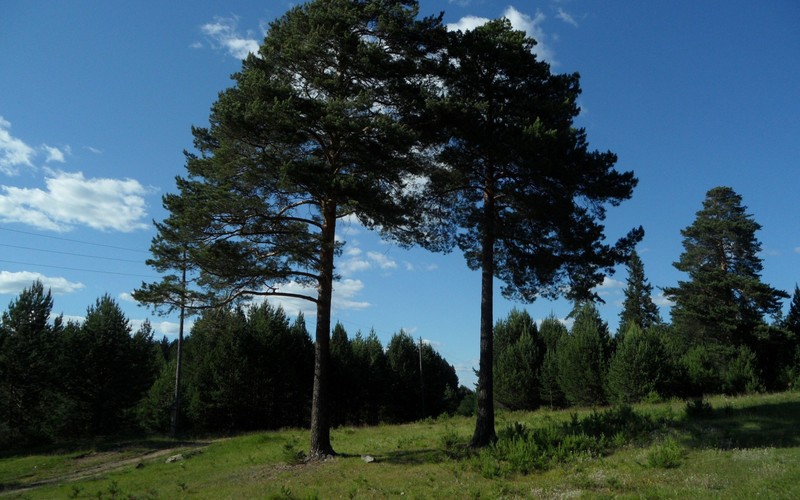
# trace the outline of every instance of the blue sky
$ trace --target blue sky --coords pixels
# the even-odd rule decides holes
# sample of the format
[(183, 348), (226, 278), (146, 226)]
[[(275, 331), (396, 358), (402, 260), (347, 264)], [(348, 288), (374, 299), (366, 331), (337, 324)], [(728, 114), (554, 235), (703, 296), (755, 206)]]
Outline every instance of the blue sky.
[[(191, 125), (206, 125), (210, 106), (240, 66), (240, 58), (263, 38), (265, 26), (296, 2), (280, 1), (177, 2), (4, 1), (0, 25), (0, 305), (2, 309), (37, 277), (54, 291), (56, 313), (80, 319), (89, 305), (106, 292), (117, 300), (135, 326), (149, 316), (159, 335), (175, 336), (176, 319), (155, 317), (130, 300), (130, 292), (142, 282), (158, 278), (144, 263), (154, 231), (151, 221), (165, 218), (160, 196), (174, 190), (174, 177), (184, 173), (183, 150), (192, 146)], [(642, 224), (647, 234), (638, 248), (653, 286), (671, 286), (684, 276), (672, 267), (682, 251), (680, 230), (691, 223), (709, 188), (725, 185), (737, 191), (761, 226), (765, 282), (791, 293), (800, 278), (800, 221), (796, 196), (800, 180), (800, 3), (792, 1), (556, 1), (420, 0), (423, 13), (445, 12), (445, 22), (465, 29), (504, 15), (539, 41), (536, 54), (550, 62), (554, 72), (580, 72), (583, 91), (578, 125), (586, 128), (592, 148), (617, 152), (619, 170), (634, 170), (640, 181), (632, 199), (609, 211), (606, 234), (613, 239)], [(388, 245), (356, 223), (343, 223), (338, 232), (347, 243), (337, 266), (344, 279), (336, 287), (334, 316), (352, 334), (374, 328), (384, 343), (401, 328), (432, 343), (457, 369), (462, 383), (472, 384), (478, 356), (479, 274), (468, 270), (461, 254), (440, 255)], [(626, 276), (623, 268), (598, 289), (607, 303), (600, 310), (613, 329), (616, 325)], [(494, 316), (502, 318), (514, 307), (525, 308), (538, 320), (551, 313), (564, 318), (571, 308), (563, 301), (516, 305), (497, 298)], [(668, 305), (657, 292), (655, 299), (668, 319)], [(286, 302), (287, 311), (295, 313), (300, 305)]]

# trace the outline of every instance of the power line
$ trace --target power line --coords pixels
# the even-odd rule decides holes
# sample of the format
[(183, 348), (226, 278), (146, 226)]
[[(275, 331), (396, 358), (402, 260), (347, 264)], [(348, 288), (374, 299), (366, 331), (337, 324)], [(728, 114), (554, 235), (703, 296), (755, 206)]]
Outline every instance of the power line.
[(102, 247), (140, 253), (149, 253), (148, 251), (117, 246), (97, 243), (49, 235), (45, 235), (26, 231), (2, 227), (0, 227), (0, 230), (5, 231), (51, 239), (76, 243), (93, 246)]
[(123, 262), (142, 264), (142, 260), (122, 259), (110, 257), (82, 254), (43, 249), (36, 248), (16, 245), (4, 244), (0, 243), (0, 246), (5, 247), (49, 253), (72, 256), (83, 257)]
[(48, 265), (35, 263), (15, 261), (10, 260), (0, 259), (0, 262), (15, 264), (19, 265), (34, 266), (57, 269), (100, 274), (125, 276), (138, 277), (157, 279), (158, 276), (138, 274), (128, 273), (124, 273), (109, 271), (103, 271), (88, 269), (76, 268), (61, 266)]

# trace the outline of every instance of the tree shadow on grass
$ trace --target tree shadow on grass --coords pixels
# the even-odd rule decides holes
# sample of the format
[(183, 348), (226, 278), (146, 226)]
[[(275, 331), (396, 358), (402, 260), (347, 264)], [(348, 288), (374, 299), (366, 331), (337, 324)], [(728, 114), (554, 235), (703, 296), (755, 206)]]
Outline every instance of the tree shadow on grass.
[(703, 417), (690, 418), (684, 424), (691, 435), (690, 446), (701, 448), (718, 448), (722, 449), (745, 448), (761, 448), (770, 447), (781, 448), (800, 447), (800, 402), (778, 402), (761, 404), (739, 408), (726, 407), (714, 408), (710, 415)]
[(414, 465), (437, 464), (444, 462), (448, 458), (444, 452), (440, 449), (432, 449), (400, 450), (394, 451), (383, 454), (373, 456), (376, 462), (397, 465)]

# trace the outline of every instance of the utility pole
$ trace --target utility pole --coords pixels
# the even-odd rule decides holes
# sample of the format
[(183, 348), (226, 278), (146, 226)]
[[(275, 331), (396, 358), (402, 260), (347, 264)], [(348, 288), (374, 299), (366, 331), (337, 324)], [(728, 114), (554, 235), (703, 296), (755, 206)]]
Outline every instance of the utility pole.
[(179, 429), (179, 421), (181, 401), (181, 389), (182, 354), (186, 303), (186, 267), (185, 263), (186, 255), (185, 249), (183, 255), (183, 260), (181, 290), (181, 297), (179, 323), (179, 328), (177, 346), (177, 352), (174, 393), (170, 431), (172, 437), (176, 439)]
[(426, 414), (425, 407), (425, 394), (424, 383), (423, 368), (422, 355), (423, 341), (421, 336), (419, 339), (419, 368), (420, 378), (421, 396), (421, 400), (422, 418), (424, 418)]

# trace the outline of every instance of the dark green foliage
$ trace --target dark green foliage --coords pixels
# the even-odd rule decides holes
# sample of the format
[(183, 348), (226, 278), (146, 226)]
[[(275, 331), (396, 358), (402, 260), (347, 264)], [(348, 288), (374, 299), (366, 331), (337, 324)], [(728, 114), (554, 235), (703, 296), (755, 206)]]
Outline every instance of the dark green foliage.
[(800, 288), (796, 284), (791, 302), (789, 312), (782, 322), (784, 328), (785, 328), (796, 336), (800, 336)]
[(643, 331), (634, 324), (630, 325), (612, 358), (609, 366), (607, 387), (609, 398), (612, 402), (626, 404), (640, 401), (651, 393), (657, 393), (662, 389), (667, 378), (665, 373), (669, 368), (667, 357), (658, 332), (655, 328)]
[(640, 329), (645, 330), (661, 322), (659, 311), (652, 299), (652, 287), (647, 280), (644, 273), (644, 266), (637, 252), (633, 250), (627, 263), (628, 276), (625, 292), (625, 299), (620, 317), (619, 333), (624, 335), (632, 324)]
[(718, 393), (737, 394), (762, 390), (762, 386), (757, 371), (757, 361), (753, 352), (745, 346), (735, 347), (711, 343), (693, 347), (682, 356), (681, 363), (686, 373), (688, 388), (688, 395), (695, 396)]
[(746, 210), (741, 197), (729, 187), (717, 187), (709, 191), (693, 224), (681, 231), (684, 249), (675, 267), (689, 275), (689, 280), (679, 282), (678, 286), (665, 289), (665, 293), (676, 302), (672, 310), (673, 323), (678, 334), (682, 335), (687, 346), (715, 342), (725, 345), (741, 345), (750, 343), (753, 329), (762, 322), (765, 314), (777, 314), (781, 306), (781, 300), (786, 294), (761, 282), (762, 261), (759, 255), (761, 245), (755, 234), (761, 227)]
[(540, 391), (539, 368), (542, 362), (544, 344), (540, 338), (536, 325), (527, 312), (513, 309), (506, 319), (498, 321), (494, 327), (494, 350), (495, 401), (502, 406), (514, 410), (534, 410), (541, 404)]
[(50, 316), (52, 311), (53, 301), (49, 290), (45, 293), (42, 283), (36, 280), (29, 288), (24, 289), (3, 314), (0, 324), (0, 448), (14, 447), (49, 441), (56, 437), (63, 407), (62, 394), (62, 375), (58, 370), (61, 342), (62, 325), (60, 317), (51, 322)]
[[(417, 20), (418, 8), (416, 1), (388, 2), (381, 1), (317, 0), (294, 7), (271, 24), (257, 55), (249, 55), (233, 78), (234, 86), (220, 93), (211, 110), (210, 126), (193, 128), (195, 152), (186, 152), (187, 177), (177, 179), (178, 194), (167, 194), (162, 201), (170, 216), (157, 226), (152, 266), (164, 270), (192, 269), (192, 307), (227, 305), (244, 296), (289, 296), (313, 302), (316, 307), (315, 355), (310, 456), (317, 458), (335, 454), (330, 444), (329, 343), (335, 258), (341, 246), (336, 239), (337, 220), (354, 215), (369, 226), (402, 233), (414, 227), (406, 186), (413, 175), (420, 174), (429, 157), (422, 154), (415, 124), (423, 98), (420, 60), (438, 48), (444, 33), (440, 18)], [(157, 302), (166, 297), (185, 296), (185, 290), (175, 293), (176, 276), (171, 275), (159, 284), (141, 287), (145, 300)], [(289, 283), (307, 288), (307, 294), (287, 292), (282, 288)]]
[(540, 395), (543, 404), (547, 404), (551, 408), (561, 407), (566, 405), (566, 399), (558, 381), (558, 362), (557, 349), (562, 339), (568, 335), (567, 329), (558, 319), (551, 315), (543, 321), (539, 329), (540, 335), (544, 343), (546, 351), (543, 357), (539, 375), (540, 383)]
[(385, 411), (386, 391), (389, 379), (388, 364), (387, 358), (382, 345), (375, 332), (371, 331), (367, 337), (363, 337), (360, 332), (356, 334), (353, 344), (353, 352), (355, 360), (355, 371), (357, 383), (351, 389), (359, 395), (357, 407), (350, 410), (354, 423), (375, 425), (386, 415)]
[(66, 382), (66, 392), (72, 406), (65, 424), (70, 434), (87, 435), (96, 435), (116, 432), (135, 424), (135, 407), (151, 386), (157, 375), (157, 351), (149, 323), (145, 323), (133, 336), (127, 318), (113, 299), (105, 295), (88, 308), (84, 322), (80, 325), (72, 323), (65, 328), (65, 364), (63, 368)]
[(360, 395), (357, 388), (362, 382), (357, 378), (358, 374), (353, 346), (343, 326), (338, 321), (333, 330), (331, 337), (331, 424), (335, 426), (342, 425), (350, 422), (353, 411), (359, 403)]
[(752, 350), (756, 357), (757, 369), (765, 389), (769, 391), (782, 391), (791, 387), (794, 382), (795, 361), (798, 350), (798, 335), (786, 328), (761, 324), (756, 327), (753, 333), (751, 344)]
[(610, 338), (606, 324), (602, 321), (595, 306), (588, 302), (576, 307), (575, 322), (569, 334), (562, 338), (557, 348), (558, 370), (558, 383), (567, 400), (572, 404), (586, 406), (603, 404), (607, 401), (605, 383), (609, 358)]
[[(458, 381), (454, 368), (445, 361), (430, 345), (425, 343), (419, 344), (407, 333), (401, 331), (392, 337), (386, 351), (388, 367), (387, 402), (387, 415), (391, 421), (411, 421), (430, 416), (436, 416), (448, 409), (447, 394), (458, 391)], [(420, 349), (422, 357), (422, 376), (420, 376)]]
[(205, 312), (196, 323), (188, 340), (186, 353), (188, 414), (195, 428), (207, 430), (248, 430), (308, 425), (312, 381), (313, 349), (309, 336), (301, 322), (291, 325), (282, 310), (264, 303), (247, 311), (223, 309)]
[(538, 470), (547, 470), (559, 464), (569, 463), (589, 457), (601, 456), (617, 448), (633, 441), (645, 439), (665, 423), (662, 419), (654, 419), (646, 415), (638, 414), (628, 405), (599, 412), (594, 411), (581, 420), (574, 413), (570, 422), (532, 429), (521, 423), (511, 424), (499, 432), (496, 445), (482, 452), (475, 461), (485, 477), (490, 478), (512, 474), (526, 474)]
[(478, 411), (473, 446), (485, 446), (494, 441), (493, 306), (493, 278), (503, 281), (502, 295), (531, 302), (537, 297), (561, 296), (566, 282), (575, 298), (587, 298), (590, 288), (626, 256), (643, 234), (640, 227), (612, 246), (602, 244), (606, 205), (616, 205), (631, 196), (636, 180), (631, 172), (615, 172), (616, 155), (588, 150), (585, 131), (574, 127), (572, 121), (580, 113), (576, 103), (580, 90), (577, 74), (556, 75), (531, 52), (536, 42), (513, 28), (508, 20), (494, 20), (467, 32), (451, 32), (439, 69), (441, 96), (432, 101), (436, 127), (438, 169), (430, 174), (429, 190), (420, 206), (431, 207), (424, 221), (441, 222), (438, 233), (462, 250), (469, 267), (482, 272)]

